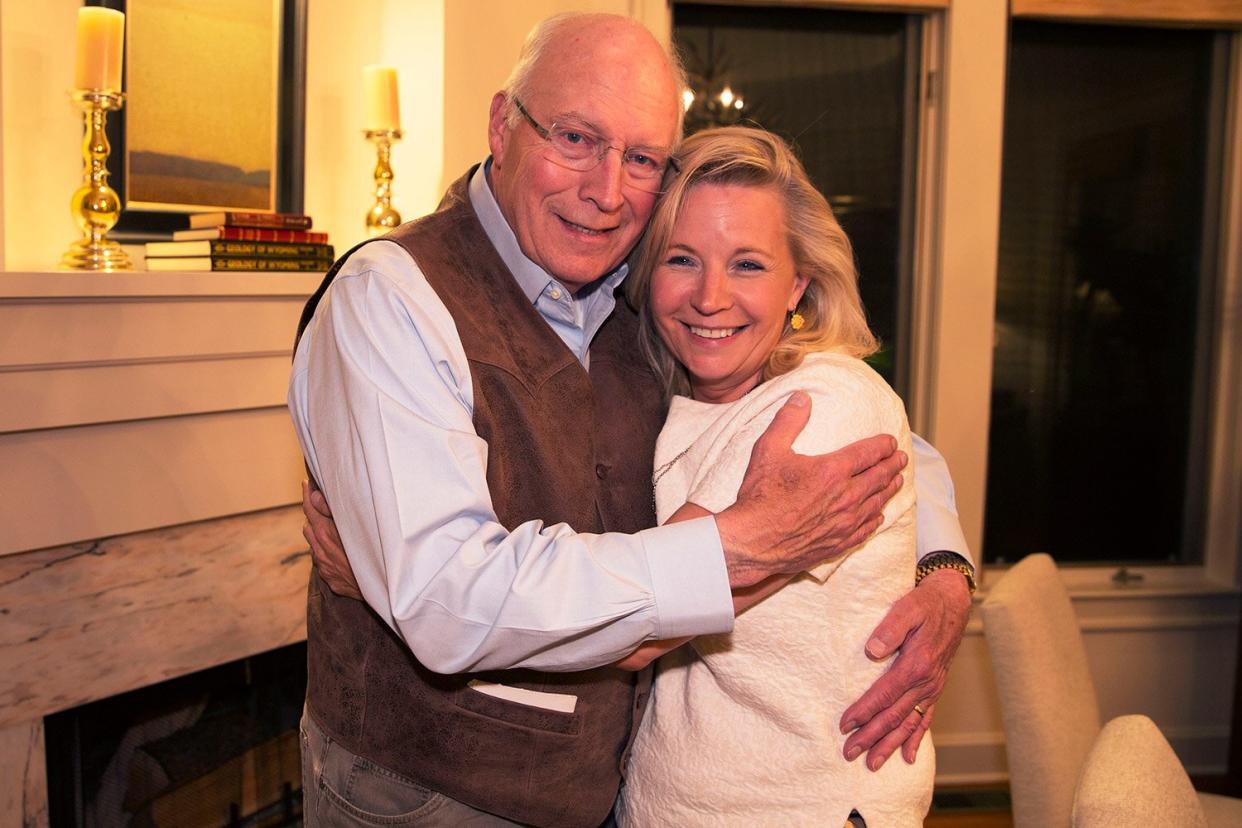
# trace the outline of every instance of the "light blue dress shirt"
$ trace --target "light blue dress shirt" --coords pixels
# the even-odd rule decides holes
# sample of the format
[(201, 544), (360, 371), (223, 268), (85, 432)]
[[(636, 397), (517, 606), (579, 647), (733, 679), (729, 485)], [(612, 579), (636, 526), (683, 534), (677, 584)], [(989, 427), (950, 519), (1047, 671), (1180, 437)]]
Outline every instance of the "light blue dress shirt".
[[(364, 598), (431, 670), (447, 673), (522, 667), (551, 671), (580, 670), (616, 661), (645, 640), (728, 632), (733, 624), (732, 598), (718, 533), (711, 517), (646, 530), (633, 535), (580, 533), (568, 526), (529, 521), (509, 532), (497, 521), (486, 482), (487, 444), (473, 431), (473, 381), (453, 319), (408, 253), (395, 243), (381, 241), (364, 246), (347, 260), (319, 305), (295, 355), (288, 404), (310, 471), (324, 488)], [(590, 341), (615, 307), (614, 291), (626, 275), (624, 266), (575, 296), (523, 255), (492, 194), (482, 165), (469, 183), (470, 200), (490, 240), (534, 306), (575, 355), (588, 368)], [(966, 554), (952, 502), (952, 485), (942, 459), (927, 444), (928, 460), (916, 444), (916, 486), (923, 495), (925, 468), (937, 493), (928, 523), (920, 501), (920, 552), (947, 549)]]

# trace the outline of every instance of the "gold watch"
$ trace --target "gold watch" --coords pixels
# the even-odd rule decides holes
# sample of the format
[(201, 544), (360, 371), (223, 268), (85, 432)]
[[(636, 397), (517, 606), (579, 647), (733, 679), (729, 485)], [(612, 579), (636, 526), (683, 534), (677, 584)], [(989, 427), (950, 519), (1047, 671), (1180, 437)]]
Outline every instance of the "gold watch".
[(974, 568), (967, 560), (957, 553), (946, 551), (939, 551), (927, 555), (918, 562), (916, 569), (916, 587), (928, 575), (937, 570), (950, 569), (960, 572), (966, 580), (970, 594), (974, 594), (977, 587)]

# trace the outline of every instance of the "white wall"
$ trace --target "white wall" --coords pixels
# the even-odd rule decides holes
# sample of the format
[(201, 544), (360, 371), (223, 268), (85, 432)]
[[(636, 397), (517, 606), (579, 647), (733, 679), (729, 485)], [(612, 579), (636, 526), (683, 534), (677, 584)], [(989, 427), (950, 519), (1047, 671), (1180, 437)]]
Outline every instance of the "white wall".
[(69, 211), (70, 196), (80, 184), (82, 172), (81, 143), (83, 116), (68, 97), (73, 86), (75, 36), (78, 0), (0, 0), (0, 57), (2, 61), (3, 129), (2, 133), (3, 171), (3, 268), (9, 270), (53, 270), (62, 254), (80, 235)]
[(442, 164), (444, 87), (445, 0), (313, 0), (309, 3), (306, 127), (305, 210), (313, 216), (317, 227), (327, 230), (339, 253), (365, 238), (365, 214), (373, 203), (375, 150), (362, 136), (365, 114), (362, 93), (362, 66), (369, 64), (386, 64), (398, 67), (403, 139), (393, 146), (394, 206), (406, 221), (430, 211), (439, 202)]

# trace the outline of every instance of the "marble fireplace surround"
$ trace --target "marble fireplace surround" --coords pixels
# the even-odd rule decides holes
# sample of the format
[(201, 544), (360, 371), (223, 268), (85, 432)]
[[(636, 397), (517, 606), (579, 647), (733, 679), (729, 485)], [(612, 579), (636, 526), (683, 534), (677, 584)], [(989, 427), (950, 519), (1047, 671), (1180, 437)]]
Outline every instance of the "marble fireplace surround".
[(52, 713), (305, 640), (305, 595), (310, 563), (301, 531), (298, 484), (305, 472), (284, 404), (292, 339), (302, 304), (322, 279), (319, 274), (0, 273), (0, 574), (0, 825), (47, 826), (48, 819), (43, 718)]
[(304, 640), (306, 585), (311, 564), (300, 529), (303, 517), (295, 506), (264, 511), (0, 558), (0, 664), (0, 768), (0, 824), (45, 825), (47, 817), (43, 716)]

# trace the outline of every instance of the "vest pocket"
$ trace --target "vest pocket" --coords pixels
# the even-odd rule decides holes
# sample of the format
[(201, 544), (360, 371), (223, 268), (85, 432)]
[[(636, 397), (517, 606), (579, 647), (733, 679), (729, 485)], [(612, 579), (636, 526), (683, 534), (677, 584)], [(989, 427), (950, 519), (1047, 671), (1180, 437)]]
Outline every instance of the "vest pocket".
[(563, 713), (503, 699), (466, 687), (456, 694), (454, 700), (458, 707), (468, 712), (492, 719), (508, 725), (568, 736), (576, 736), (581, 732), (582, 713)]

